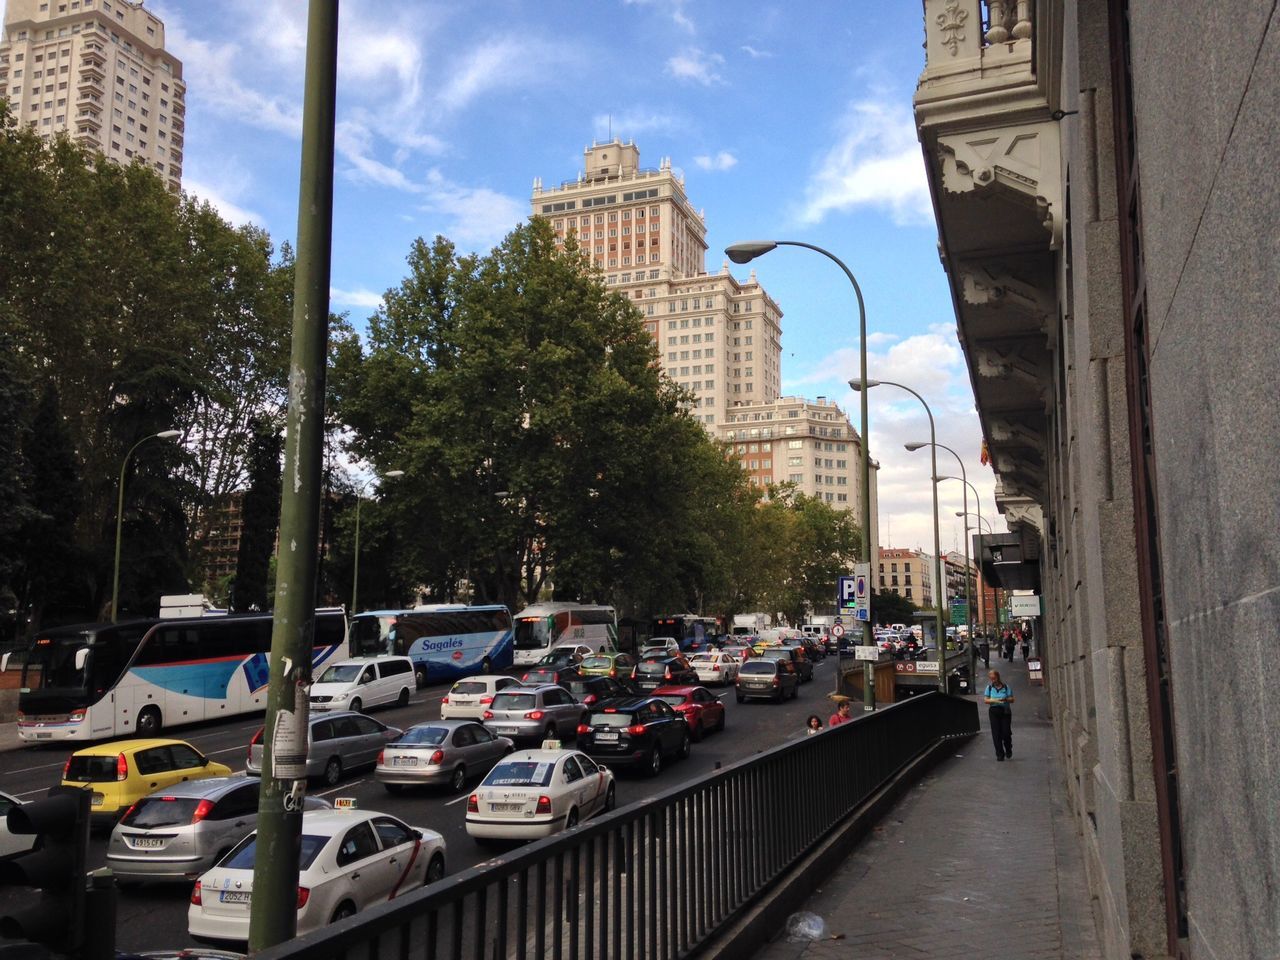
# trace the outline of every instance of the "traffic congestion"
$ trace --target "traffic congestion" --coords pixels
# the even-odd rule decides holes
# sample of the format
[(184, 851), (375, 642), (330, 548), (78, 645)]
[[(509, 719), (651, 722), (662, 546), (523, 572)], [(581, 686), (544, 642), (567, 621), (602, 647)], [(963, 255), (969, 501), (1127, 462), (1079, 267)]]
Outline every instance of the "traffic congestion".
[[(599, 630), (585, 629), (576, 611), (533, 612), (544, 629), (524, 631), (525, 655), (516, 658), (522, 633), (489, 609), (477, 625), (474, 607), (354, 616), (348, 646), (317, 654), (324, 663), (310, 689), (306, 801), (297, 907), (300, 932), (312, 930), (481, 862), (498, 850), (566, 830), (593, 817), (805, 733), (805, 713), (830, 711), (835, 672), (828, 659), (829, 635), (780, 630), (724, 636), (705, 629), (653, 637), (620, 651), (612, 624), (597, 613)], [(120, 887), (116, 948), (133, 952), (204, 944), (243, 949), (251, 900), (258, 784), (264, 749), (261, 715), (249, 709), (230, 720), (137, 724), (138, 735), (77, 743), (66, 737), (33, 739), (47, 719), (22, 718), (32, 749), (0, 752), (0, 787), (17, 803), (35, 799), (56, 783), (91, 791), (95, 826), (88, 867), (110, 866)], [(440, 642), (442, 629), (463, 630), (479, 625), (492, 642)], [(171, 718), (174, 700), (147, 700), (143, 710)]]

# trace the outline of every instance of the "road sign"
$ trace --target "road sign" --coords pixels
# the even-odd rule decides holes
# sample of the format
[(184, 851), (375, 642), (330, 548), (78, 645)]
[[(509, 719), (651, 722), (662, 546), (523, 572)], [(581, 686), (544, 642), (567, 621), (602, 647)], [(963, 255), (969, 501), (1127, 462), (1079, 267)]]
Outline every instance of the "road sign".
[(950, 615), (951, 625), (958, 626), (962, 624), (966, 624), (968, 616), (967, 611), (967, 603), (964, 601), (952, 601), (950, 608)]
[(939, 661), (922, 661), (914, 661), (915, 673), (931, 673), (935, 674), (939, 672)]
[(879, 658), (879, 649), (875, 646), (858, 646), (854, 647), (856, 660), (877, 661)]
[(845, 630), (841, 624), (837, 623), (831, 629), (831, 634), (838, 639), (844, 636)]

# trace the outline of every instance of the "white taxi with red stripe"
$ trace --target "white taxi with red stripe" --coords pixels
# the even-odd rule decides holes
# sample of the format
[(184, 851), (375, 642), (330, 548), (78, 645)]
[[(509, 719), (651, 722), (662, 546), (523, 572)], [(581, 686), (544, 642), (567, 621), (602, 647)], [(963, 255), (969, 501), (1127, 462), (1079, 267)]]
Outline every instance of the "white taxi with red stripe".
[[(409, 826), (393, 816), (371, 811), (358, 811), (343, 803), (344, 809), (303, 812), (299, 884), (297, 898), (297, 933), (307, 933), (440, 879), (445, 871), (445, 841), (438, 832)], [(188, 915), (189, 934), (197, 940), (243, 942), (248, 938), (257, 832), (246, 837), (212, 869), (201, 876), (192, 891)]]
[(559, 749), (555, 741), (547, 741), (544, 749), (520, 751), (510, 754), (497, 763), (475, 791), (468, 797), (466, 827), (468, 834), (479, 841), (494, 839), (530, 839), (548, 836), (574, 826), (593, 815), (612, 810), (617, 802), (613, 773), (578, 750)]

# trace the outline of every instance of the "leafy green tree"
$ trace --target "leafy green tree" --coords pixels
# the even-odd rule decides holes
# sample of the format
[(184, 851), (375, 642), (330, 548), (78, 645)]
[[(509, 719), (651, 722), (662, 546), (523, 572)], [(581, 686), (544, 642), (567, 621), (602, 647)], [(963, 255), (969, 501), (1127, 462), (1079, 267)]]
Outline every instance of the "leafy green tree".
[(231, 598), (233, 609), (240, 611), (270, 609), (271, 601), (266, 591), (270, 561), (274, 551), (280, 510), (283, 443), (283, 435), (268, 422), (259, 420), (256, 424), (248, 455), (249, 487), (242, 495), (242, 528)]
[(913, 616), (919, 609), (914, 603), (905, 597), (890, 591), (873, 591), (871, 599), (871, 611), (873, 621), (879, 625), (886, 625), (896, 623), (904, 623), (910, 625), (913, 621)]

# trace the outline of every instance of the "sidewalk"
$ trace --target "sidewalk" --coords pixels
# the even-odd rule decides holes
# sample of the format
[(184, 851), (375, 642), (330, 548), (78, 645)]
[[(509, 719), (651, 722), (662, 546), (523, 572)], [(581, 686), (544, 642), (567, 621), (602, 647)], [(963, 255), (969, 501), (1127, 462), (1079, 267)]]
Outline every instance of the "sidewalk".
[(1043, 688), (1029, 685), (1024, 661), (1006, 662), (993, 655), (991, 663), (1014, 689), (1013, 759), (997, 764), (987, 722), (987, 707), (979, 702), (982, 732), (939, 765), (890, 812), (805, 907), (825, 920), (825, 940), (788, 943), (782, 917), (777, 936), (756, 955), (756, 960), (882, 960), (889, 958), (949, 958), (1019, 960), (1094, 960), (1099, 954), (1078, 840), (1070, 817)]

